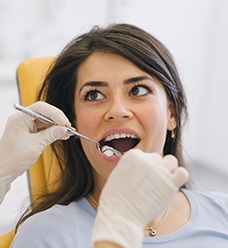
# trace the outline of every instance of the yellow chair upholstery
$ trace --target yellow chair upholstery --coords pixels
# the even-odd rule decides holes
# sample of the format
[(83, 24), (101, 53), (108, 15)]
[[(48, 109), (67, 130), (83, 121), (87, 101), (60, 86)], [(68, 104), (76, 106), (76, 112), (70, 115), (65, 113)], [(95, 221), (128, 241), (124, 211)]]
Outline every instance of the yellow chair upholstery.
[[(41, 58), (30, 59), (23, 62), (19, 64), (17, 71), (17, 79), (20, 101), (23, 106), (27, 106), (33, 104), (36, 100), (37, 94), (39, 90), (45, 76), (49, 68), (54, 60), (54, 57), (47, 57)], [(55, 163), (53, 155), (49, 147), (44, 150), (44, 151), (37, 161), (30, 169), (28, 172), (29, 178), (30, 195), (33, 200), (37, 195), (48, 192), (53, 189), (55, 185), (51, 183), (54, 182), (58, 174), (57, 166), (54, 166)], [(14, 236), (14, 229), (13, 231), (8, 232), (0, 237), (0, 248), (9, 248)]]
[(9, 248), (12, 242), (15, 235), (15, 230), (12, 230), (6, 233), (1, 236), (0, 237), (0, 247), (3, 248)]

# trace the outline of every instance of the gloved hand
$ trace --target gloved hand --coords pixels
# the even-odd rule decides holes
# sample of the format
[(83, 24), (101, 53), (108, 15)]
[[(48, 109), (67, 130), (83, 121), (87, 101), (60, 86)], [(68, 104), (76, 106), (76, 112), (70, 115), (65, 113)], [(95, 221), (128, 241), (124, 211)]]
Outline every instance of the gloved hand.
[(0, 143), (0, 202), (3, 200), (4, 196), (9, 189), (12, 181), (30, 167), (38, 158), (46, 146), (59, 139), (68, 139), (70, 136), (67, 131), (65, 126), (70, 127), (71, 125), (62, 111), (53, 106), (44, 102), (37, 102), (29, 107), (30, 109), (53, 120), (54, 122), (59, 124), (59, 126), (52, 126), (43, 123), (21, 112), (14, 113), (8, 118)]
[(168, 155), (162, 158), (159, 154), (151, 153), (145, 153), (137, 149), (132, 149), (123, 156), (110, 175), (101, 193), (97, 215), (94, 226), (92, 240), (93, 244), (98, 241), (106, 241), (114, 243), (126, 248), (138, 248), (142, 246), (143, 232), (143, 228), (151, 221), (165, 210), (178, 191), (179, 187), (186, 183), (188, 179), (188, 172), (183, 168), (178, 166), (177, 160), (174, 156)]

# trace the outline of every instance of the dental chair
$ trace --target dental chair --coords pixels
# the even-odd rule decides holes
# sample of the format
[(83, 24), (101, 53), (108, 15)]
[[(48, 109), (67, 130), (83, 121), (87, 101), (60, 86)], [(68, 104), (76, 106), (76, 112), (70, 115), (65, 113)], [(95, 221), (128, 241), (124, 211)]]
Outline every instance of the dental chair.
[[(36, 97), (45, 76), (48, 70), (55, 58), (53, 57), (45, 57), (43, 58), (38, 58), (26, 60), (18, 65), (16, 76), (17, 74), (17, 82), (19, 94), (20, 103), (24, 106), (30, 105), (36, 101)], [(57, 177), (59, 172), (56, 165), (56, 162), (52, 153), (50, 147), (47, 147), (34, 165), (27, 171), (29, 185), (29, 189), (31, 200), (33, 200), (41, 194), (50, 192), (57, 186), (54, 182)], [(15, 230), (12, 230), (0, 236), (0, 248), (8, 248), (11, 244), (15, 235)]]

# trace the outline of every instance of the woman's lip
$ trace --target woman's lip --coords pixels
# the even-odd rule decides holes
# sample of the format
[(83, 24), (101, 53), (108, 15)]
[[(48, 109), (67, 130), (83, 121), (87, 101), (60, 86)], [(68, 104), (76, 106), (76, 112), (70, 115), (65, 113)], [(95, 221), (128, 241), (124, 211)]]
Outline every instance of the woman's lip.
[[(114, 154), (111, 156), (110, 157), (105, 155), (104, 153), (100, 152), (99, 152), (102, 157), (107, 160), (111, 162), (118, 162), (120, 158)], [(122, 152), (123, 155), (129, 151), (129, 150), (133, 149), (138, 148), (137, 146), (139, 145), (136, 145), (136, 146), (132, 148), (125, 152)]]
[(110, 156), (110, 157), (105, 155), (104, 153), (100, 153), (101, 156), (108, 161), (113, 162), (118, 162), (120, 158), (118, 156), (114, 155)]
[(116, 129), (111, 129), (105, 132), (99, 140), (100, 140), (100, 141), (104, 139), (110, 135), (115, 134), (119, 134), (123, 133), (130, 134), (134, 135), (136, 138), (140, 139), (140, 138), (139, 134), (135, 131), (131, 129), (127, 128), (114, 128)]
[(113, 156), (114, 155), (119, 156), (117, 157), (122, 157), (123, 153), (121, 151), (117, 150), (111, 146), (104, 145), (103, 147), (102, 145), (100, 151), (101, 149), (102, 153), (109, 157)]

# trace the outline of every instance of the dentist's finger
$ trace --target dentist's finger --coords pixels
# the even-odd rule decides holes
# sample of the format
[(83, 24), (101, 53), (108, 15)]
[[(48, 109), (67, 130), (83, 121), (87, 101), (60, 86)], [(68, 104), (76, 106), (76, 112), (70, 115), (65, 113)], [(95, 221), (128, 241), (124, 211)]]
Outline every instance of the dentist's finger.
[(187, 183), (189, 178), (189, 173), (185, 168), (181, 167), (177, 167), (174, 171), (172, 175), (174, 184), (178, 187), (180, 187)]

